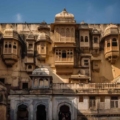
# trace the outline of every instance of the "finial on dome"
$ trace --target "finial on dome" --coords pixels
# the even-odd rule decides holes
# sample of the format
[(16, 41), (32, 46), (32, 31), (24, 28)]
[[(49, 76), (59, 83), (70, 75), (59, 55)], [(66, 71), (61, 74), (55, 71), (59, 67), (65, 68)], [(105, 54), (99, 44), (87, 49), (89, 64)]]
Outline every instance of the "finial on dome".
[(67, 12), (66, 8), (65, 8), (62, 10)]

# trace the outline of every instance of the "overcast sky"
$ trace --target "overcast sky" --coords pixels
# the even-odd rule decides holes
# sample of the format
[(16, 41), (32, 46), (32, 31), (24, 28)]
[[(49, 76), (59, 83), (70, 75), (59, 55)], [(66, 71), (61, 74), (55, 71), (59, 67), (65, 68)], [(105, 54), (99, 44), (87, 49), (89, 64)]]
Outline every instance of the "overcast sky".
[(43, 20), (47, 22), (47, 23), (51, 23), (54, 22), (55, 13), (56, 14), (60, 12), (65, 8), (67, 9), (67, 11), (75, 15), (75, 20), (79, 23), (82, 21), (84, 21), (88, 23), (120, 23), (120, 0), (0, 0), (0, 23), (15, 23), (13, 22), (20, 23), (25, 23), (23, 22), (32, 23), (38, 23), (43, 21)]

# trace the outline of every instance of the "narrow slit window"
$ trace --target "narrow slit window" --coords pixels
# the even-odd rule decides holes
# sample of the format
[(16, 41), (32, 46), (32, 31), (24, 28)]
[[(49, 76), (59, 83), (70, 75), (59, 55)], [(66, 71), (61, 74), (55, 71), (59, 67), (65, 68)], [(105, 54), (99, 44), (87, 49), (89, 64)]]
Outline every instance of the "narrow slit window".
[(64, 50), (62, 53), (62, 58), (66, 58), (66, 52)]
[(81, 36), (81, 40), (79, 41), (83, 42), (83, 36)]
[(88, 42), (88, 36), (85, 36), (85, 42)]
[(110, 43), (107, 43), (107, 47), (110, 47)]

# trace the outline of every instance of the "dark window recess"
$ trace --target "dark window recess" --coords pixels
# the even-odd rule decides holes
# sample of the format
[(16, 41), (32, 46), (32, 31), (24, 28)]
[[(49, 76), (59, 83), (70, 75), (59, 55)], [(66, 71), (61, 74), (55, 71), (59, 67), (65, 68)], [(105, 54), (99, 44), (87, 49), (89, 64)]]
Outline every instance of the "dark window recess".
[(28, 89), (28, 83), (22, 83), (22, 88), (24, 89)]
[(9, 48), (11, 48), (11, 44), (9, 44)]
[(94, 43), (98, 43), (98, 38), (96, 37), (94, 37)]
[(5, 44), (5, 48), (7, 48), (7, 44)]
[(0, 78), (0, 82), (5, 83), (5, 79), (4, 78)]
[(116, 38), (113, 38), (112, 41), (112, 46), (117, 46), (117, 42)]
[(62, 58), (66, 58), (66, 51), (63, 51), (62, 54)]
[(113, 37), (112, 42), (117, 42), (116, 38), (114, 38)]
[(42, 51), (44, 48), (45, 47), (41, 47)]
[(83, 42), (83, 36), (81, 36), (81, 40), (79, 41)]
[(110, 47), (110, 43), (107, 43), (107, 47)]
[(117, 46), (117, 42), (112, 42), (112, 46)]
[(88, 67), (89, 64), (88, 60), (84, 60), (84, 65), (87, 65)]
[(0, 102), (4, 101), (3, 100), (3, 94), (0, 94)]
[(29, 44), (29, 47), (33, 47), (33, 44)]
[(88, 38), (89, 37), (85, 36), (85, 42), (88, 42)]
[(93, 96), (89, 98), (91, 99), (89, 100), (95, 100), (95, 97)]
[(32, 66), (30, 65), (28, 65), (28, 69), (32, 69)]
[(118, 97), (114, 96), (115, 97), (111, 97), (111, 100), (118, 100)]
[(16, 49), (16, 46), (14, 45), (13, 44), (13, 48)]

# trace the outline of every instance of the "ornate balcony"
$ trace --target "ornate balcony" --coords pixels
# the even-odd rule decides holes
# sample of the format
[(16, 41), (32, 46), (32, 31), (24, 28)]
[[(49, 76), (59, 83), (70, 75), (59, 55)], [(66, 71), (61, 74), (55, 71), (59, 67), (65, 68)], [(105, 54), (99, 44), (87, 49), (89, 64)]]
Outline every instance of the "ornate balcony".
[(4, 54), (2, 55), (4, 62), (7, 64), (5, 65), (12, 66), (17, 60), (18, 62), (18, 56), (13, 54)]

